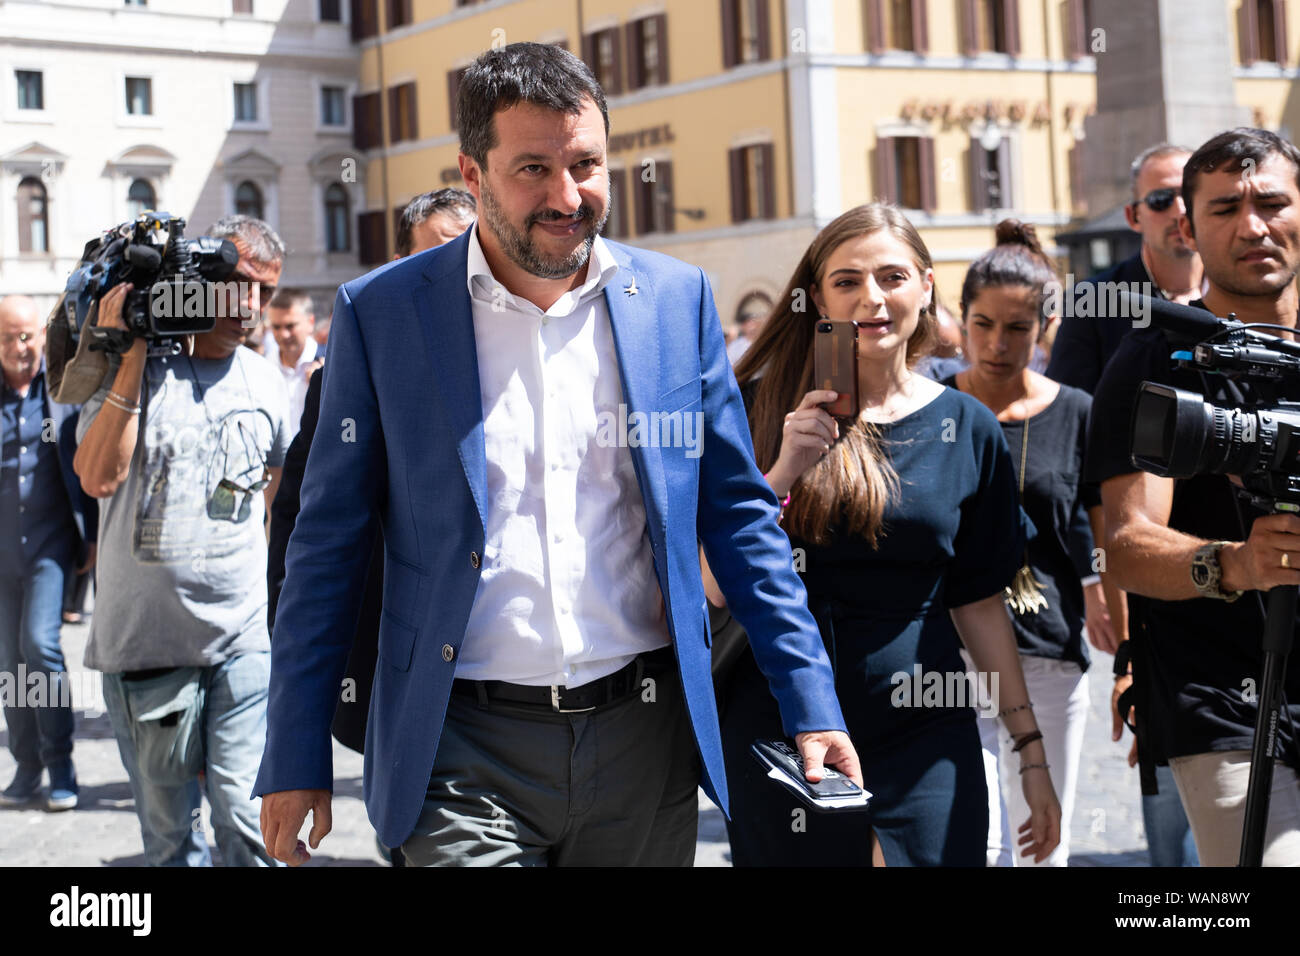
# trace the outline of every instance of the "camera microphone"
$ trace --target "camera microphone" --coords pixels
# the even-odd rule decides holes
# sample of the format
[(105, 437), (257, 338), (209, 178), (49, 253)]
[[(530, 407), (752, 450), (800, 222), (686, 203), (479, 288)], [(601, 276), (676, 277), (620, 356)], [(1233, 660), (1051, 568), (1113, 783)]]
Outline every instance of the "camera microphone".
[(1144, 296), (1125, 291), (1119, 293), (1119, 297), (1126, 300), (1130, 315), (1149, 315), (1153, 323), (1172, 337), (1185, 341), (1198, 342), (1225, 330), (1241, 327), (1242, 323), (1235, 320), (1222, 319), (1207, 310), (1177, 303), (1163, 298)]
[(157, 270), (162, 262), (162, 255), (160, 251), (149, 246), (137, 243), (132, 243), (127, 246), (125, 257), (132, 266), (143, 271), (151, 272)]

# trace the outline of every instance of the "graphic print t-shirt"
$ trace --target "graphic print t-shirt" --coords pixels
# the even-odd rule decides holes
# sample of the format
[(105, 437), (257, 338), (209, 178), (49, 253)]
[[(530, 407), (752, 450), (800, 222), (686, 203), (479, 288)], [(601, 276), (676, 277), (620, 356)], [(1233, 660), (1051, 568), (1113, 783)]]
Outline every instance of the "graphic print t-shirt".
[[(142, 389), (144, 413), (129, 475), (111, 498), (102, 499), (96, 603), (85, 666), (108, 672), (174, 666), (212, 666), (237, 654), (269, 650), (266, 616), (264, 493), (257, 487), (269, 469), (282, 466), (289, 441), (288, 400), (282, 379), (263, 357), (242, 348), (223, 361), (181, 357), (149, 360)], [(84, 405), (77, 433), (81, 441), (103, 405), (108, 383)]]

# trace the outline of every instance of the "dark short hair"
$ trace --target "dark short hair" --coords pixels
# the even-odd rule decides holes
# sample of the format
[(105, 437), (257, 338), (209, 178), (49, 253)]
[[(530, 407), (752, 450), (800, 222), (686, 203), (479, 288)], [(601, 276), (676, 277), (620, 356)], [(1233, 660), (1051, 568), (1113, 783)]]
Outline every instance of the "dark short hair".
[(1269, 156), (1280, 154), (1296, 168), (1296, 185), (1300, 188), (1300, 152), (1295, 145), (1270, 131), (1256, 128), (1240, 127), (1216, 135), (1202, 145), (1193, 153), (1184, 166), (1181, 193), (1188, 218), (1192, 222), (1194, 193), (1200, 174), (1221, 171), (1237, 171), (1245, 168), (1248, 160), (1257, 168)]
[(594, 101), (603, 118), (606, 136), (609, 132), (609, 119), (604, 93), (591, 71), (579, 57), (555, 45), (529, 42), (519, 42), (486, 51), (467, 68), (460, 82), (457, 103), (460, 150), (482, 168), (486, 169), (486, 154), (497, 145), (494, 117), (498, 111), (508, 109), (522, 101), (555, 111), (575, 115), (581, 112), (586, 98)]
[(1151, 161), (1173, 155), (1184, 155), (1191, 154), (1192, 150), (1186, 147), (1165, 142), (1149, 147), (1141, 152), (1130, 164), (1129, 176), (1132, 197), (1135, 203), (1142, 199), (1138, 194), (1138, 181), (1142, 171), (1146, 164)]
[(311, 296), (305, 289), (290, 287), (279, 287), (273, 295), (268, 304), (268, 308), (283, 309), (289, 310), (299, 306), (306, 315), (314, 315), (314, 304)]
[(239, 241), (247, 248), (250, 258), (259, 264), (268, 266), (282, 263), (286, 253), (286, 248), (282, 240), (269, 224), (258, 218), (242, 214), (233, 214), (218, 219), (208, 230), (206, 234), (213, 237)]
[(410, 254), (413, 244), (413, 229), (432, 215), (443, 214), (466, 223), (473, 219), (477, 212), (475, 198), (468, 191), (456, 188), (445, 188), (421, 194), (412, 199), (404, 208), (399, 220), (396, 249), (398, 256), (404, 258)]

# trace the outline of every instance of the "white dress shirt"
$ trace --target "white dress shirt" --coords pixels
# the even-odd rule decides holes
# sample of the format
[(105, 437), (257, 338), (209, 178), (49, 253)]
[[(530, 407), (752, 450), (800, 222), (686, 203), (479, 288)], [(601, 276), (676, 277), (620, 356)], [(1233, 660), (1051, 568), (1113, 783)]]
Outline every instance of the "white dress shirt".
[(640, 653), (665, 646), (670, 638), (648, 537), (645, 509), (629, 448), (596, 441), (599, 413), (616, 414), (623, 392), (604, 289), (620, 268), (599, 236), (595, 238), (583, 285), (566, 293), (546, 311), (509, 293), (491, 274), (474, 226), (468, 242), (468, 273), (483, 413), (487, 472), (487, 527), (482, 569), (456, 673), (458, 678), (576, 687), (618, 670)]
[(280, 372), (284, 380), (289, 396), (289, 435), (291, 441), (299, 430), (309, 383), (305, 373), (307, 369), (317, 357), (318, 347), (314, 339), (309, 335), (297, 363), (292, 367), (286, 367), (281, 361), (277, 341), (272, 337), (265, 356)]

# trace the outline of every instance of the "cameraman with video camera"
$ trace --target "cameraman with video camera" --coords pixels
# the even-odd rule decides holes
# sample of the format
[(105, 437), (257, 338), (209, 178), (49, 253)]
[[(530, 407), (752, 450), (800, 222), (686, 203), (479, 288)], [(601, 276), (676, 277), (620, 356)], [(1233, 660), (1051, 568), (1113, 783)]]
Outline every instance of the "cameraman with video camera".
[[(1263, 590), (1300, 583), (1300, 517), (1263, 512), (1234, 494), (1233, 479), (1218, 473), (1174, 480), (1138, 470), (1132, 460), (1129, 424), (1141, 382), (1149, 381), (1193, 392), (1215, 404), (1243, 408), (1258, 399), (1250, 383), (1173, 365), (1171, 352), (1180, 347), (1156, 323), (1128, 334), (1106, 369), (1094, 396), (1086, 478), (1101, 483), (1107, 535), (1105, 554), (1109, 571), (1129, 594), (1132, 667), (1146, 678), (1134, 719), (1145, 722), (1157, 763), (1169, 762), (1204, 866), (1235, 865), (1240, 848), (1265, 627)], [(1300, 265), (1300, 149), (1267, 130), (1239, 128), (1214, 136), (1186, 160), (1181, 190), (1187, 213), (1179, 220), (1184, 239), (1200, 254), (1209, 289), (1197, 305), (1215, 316), (1295, 328), (1297, 319), (1296, 275)], [(1300, 718), (1300, 668), (1293, 665), (1284, 685), (1287, 706), (1281, 722), (1263, 859), (1264, 865), (1300, 865), (1300, 784), (1294, 722)], [(1284, 398), (1300, 399), (1300, 389), (1284, 388)]]
[[(238, 289), (238, 308), (228, 295), (211, 331), (192, 336), (192, 348), (173, 356), (147, 358), (147, 336), (136, 337), (111, 375), (82, 409), (75, 468), (87, 493), (101, 500), (99, 593), (86, 654), (86, 666), (103, 671), (105, 701), (134, 794), (147, 861), (153, 865), (212, 865), (200, 822), (200, 772), (212, 812), (215, 837), (224, 865), (276, 865), (261, 846), (258, 801), (249, 800), (264, 745), (269, 666), (264, 515), (275, 493), (289, 440), (287, 393), (275, 368), (243, 346), (246, 322), (259, 316), (280, 275), (285, 246), (265, 221), (232, 215), (216, 222), (208, 234), (233, 241), (240, 258), (225, 290)], [(131, 286), (122, 282), (99, 301), (99, 328), (128, 329), (121, 312)]]

